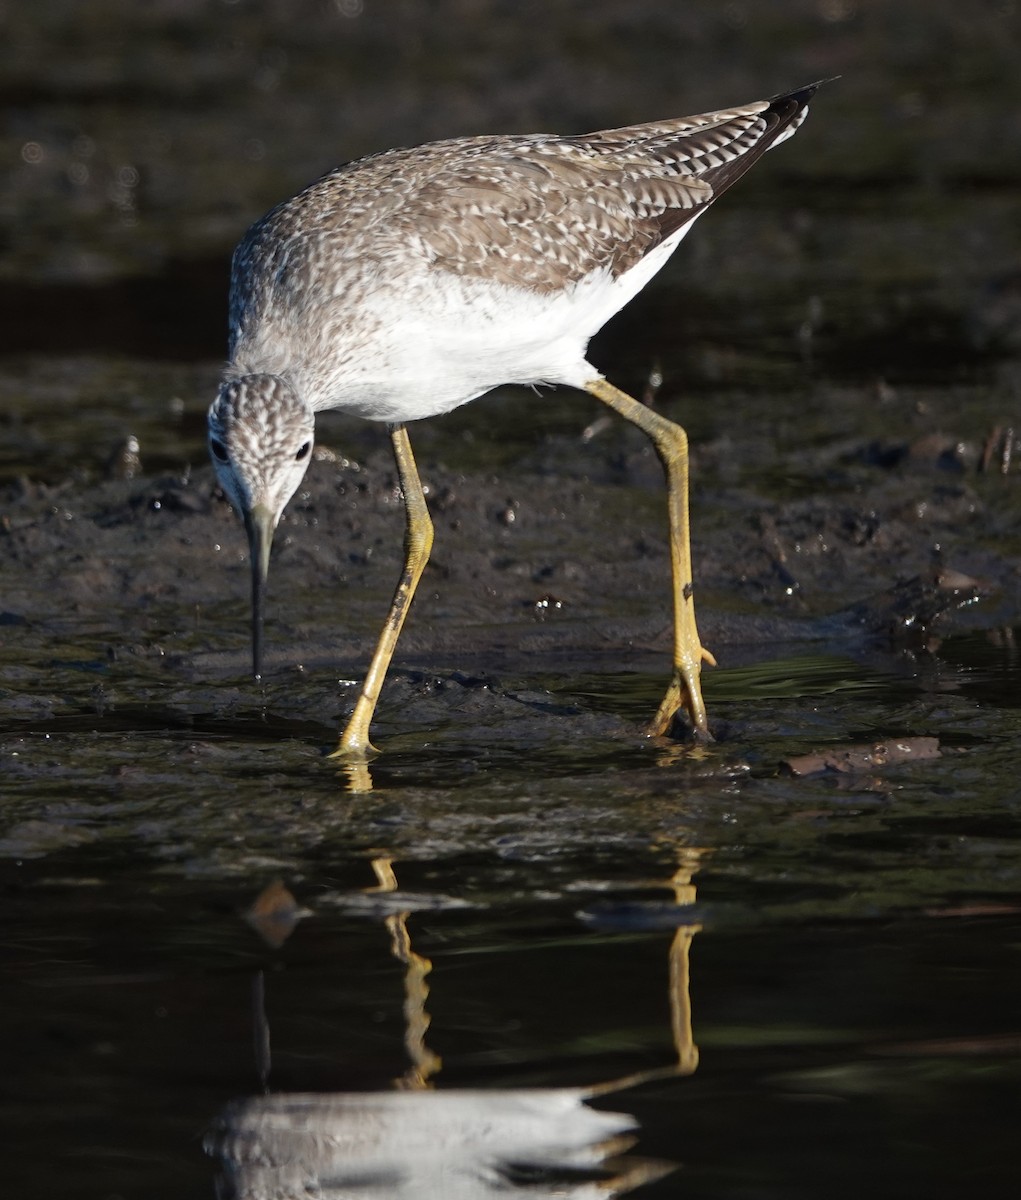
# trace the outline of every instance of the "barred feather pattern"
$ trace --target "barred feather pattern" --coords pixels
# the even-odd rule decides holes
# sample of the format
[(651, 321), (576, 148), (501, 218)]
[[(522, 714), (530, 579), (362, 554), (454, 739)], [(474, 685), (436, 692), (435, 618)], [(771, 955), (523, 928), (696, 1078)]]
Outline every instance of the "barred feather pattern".
[[(546, 303), (551, 314), (563, 308), (558, 297), (582, 296), (575, 339), (582, 355), (587, 338), (657, 271), (694, 219), (773, 145), (791, 135), (803, 121), (814, 86), (784, 96), (705, 114), (574, 136), (535, 135), (464, 138), (387, 151), (338, 167), (268, 213), (248, 231), (234, 255), (230, 307), (230, 374), (267, 373), (287, 377), (314, 409), (337, 406), (383, 420), (396, 419), (398, 405), (381, 393), (404, 387), (409, 375), (436, 367), (447, 369), (450, 393), (427, 411), (445, 411), (499, 382), (573, 381), (538, 361), (500, 379), (469, 373), (459, 383), (456, 350), (436, 364), (421, 347), (417, 364), (403, 362), (410, 341), (441, 343), (459, 319), (475, 326), (475, 336), (464, 339), (474, 355), (487, 330), (520, 304), (523, 346), (537, 338)], [(433, 326), (418, 329), (418, 315), (426, 306), (434, 311)], [(508, 328), (507, 359), (515, 353), (513, 330)], [(634, 286), (617, 286), (631, 271)]]

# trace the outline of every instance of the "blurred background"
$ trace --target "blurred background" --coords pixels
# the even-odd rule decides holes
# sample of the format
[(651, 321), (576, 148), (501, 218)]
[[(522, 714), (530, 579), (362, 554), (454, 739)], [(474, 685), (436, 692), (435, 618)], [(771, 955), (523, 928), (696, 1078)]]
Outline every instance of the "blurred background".
[[(0, 396), (10, 427), (0, 472), (57, 474), (70, 456), (85, 467), (103, 460), (128, 414), (153, 466), (176, 466), (201, 454), (201, 418), (224, 346), (229, 252), (251, 220), (335, 164), (394, 145), (481, 132), (580, 132), (740, 103), (831, 76), (803, 132), (730, 194), (669, 266), (659, 287), (684, 287), (668, 311), (694, 314), (658, 327), (658, 352), (669, 358), (677, 341), (713, 340), (700, 322), (750, 320), (749, 335), (813, 336), (829, 373), (864, 379), (969, 367), (976, 354), (1016, 342), (1019, 302), (1017, 185), (1021, 176), (1021, 20), (1015, 0), (683, 0), (180, 0), (17, 3), (0, 4), (0, 74), (3, 97), (0, 206)], [(719, 380), (728, 368), (716, 358), (683, 363), (686, 381)], [(629, 330), (643, 329), (665, 306), (644, 300)], [(77, 422), (63, 429), (62, 414), (71, 407)]]

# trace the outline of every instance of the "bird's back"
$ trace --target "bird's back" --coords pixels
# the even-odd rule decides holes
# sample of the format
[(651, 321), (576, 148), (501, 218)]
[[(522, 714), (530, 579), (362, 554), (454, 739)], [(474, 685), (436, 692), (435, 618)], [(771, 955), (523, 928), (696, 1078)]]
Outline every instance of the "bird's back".
[[(465, 138), (388, 151), (338, 167), (271, 211), (248, 231), (234, 256), (231, 297), (231, 357), (252, 361), (246, 369), (281, 370), (287, 356), (351, 355), (345, 345), (345, 321), (361, 320), (360, 340), (392, 335), (382, 328), (401, 315), (402, 297), (412, 326), (432, 286), (476, 296), (480, 286), (523, 293), (523, 312), (542, 312), (542, 296), (551, 303), (597, 276), (608, 281), (606, 302), (582, 322), (604, 321), (642, 286), (653, 269), (635, 272), (635, 287), (613, 286), (664, 243), (676, 244), (680, 232), (770, 147), (794, 132), (804, 118), (813, 87), (770, 100), (700, 115), (575, 136), (536, 135)], [(596, 329), (579, 327), (578, 338), (586, 341)]]

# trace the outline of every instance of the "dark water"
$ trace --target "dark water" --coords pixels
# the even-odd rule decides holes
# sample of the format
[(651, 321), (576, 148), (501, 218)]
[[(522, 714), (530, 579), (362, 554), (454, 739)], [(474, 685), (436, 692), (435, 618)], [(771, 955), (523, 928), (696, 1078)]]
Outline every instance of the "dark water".
[[(0, 380), (0, 878), (6, 903), (2, 949), (4, 1196), (105, 1198), (240, 1196), (593, 1196), (787, 1197), (1017, 1195), (1016, 1098), (1021, 1080), (1021, 803), (1016, 761), (1021, 707), (1021, 521), (1015, 433), (1020, 389), (1018, 15), (1014, 3), (573, 4), (100, 2), (0, 9), (4, 96)], [(658, 402), (692, 434), (700, 621), (721, 665), (705, 679), (716, 743), (648, 742), (638, 733), (663, 689), (665, 586), (659, 468), (637, 440), (600, 424), (587, 399), (502, 393), (414, 432), (438, 520), (436, 553), (379, 710), (380, 758), (358, 773), (325, 760), (388, 598), (400, 550), (400, 519), (379, 430), (338, 419), (323, 430), (338, 458), (316, 463), (274, 553), (266, 685), (247, 680), (242, 533), (212, 493), (202, 423), (219, 368), (228, 253), (248, 221), (333, 162), (388, 145), (481, 130), (593, 128), (739, 101), (836, 73), (803, 130), (710, 213), (659, 281), (597, 339), (593, 358), (616, 382), (640, 393), (653, 367), (665, 376)], [(798, 774), (810, 754), (830, 756), (830, 769)]]

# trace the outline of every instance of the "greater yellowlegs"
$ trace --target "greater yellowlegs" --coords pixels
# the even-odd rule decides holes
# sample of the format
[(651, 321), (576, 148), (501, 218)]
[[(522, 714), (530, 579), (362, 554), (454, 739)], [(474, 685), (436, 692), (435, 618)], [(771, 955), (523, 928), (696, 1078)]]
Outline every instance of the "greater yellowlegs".
[(405, 564), (368, 673), (335, 754), (357, 761), (374, 754), (368, 732), (388, 665), (432, 546), (432, 526), (405, 423), (449, 411), (502, 384), (567, 384), (596, 396), (651, 437), (666, 472), (673, 583), (673, 674), (649, 735), (664, 735), (683, 705), (698, 736), (709, 733), (700, 683), (701, 663), (715, 661), (699, 640), (694, 613), (688, 513), (688, 446), (683, 429), (613, 386), (585, 360), (588, 341), (662, 266), (701, 213), (766, 151), (795, 133), (818, 84), (773, 98), (706, 114), (575, 136), (536, 135), (463, 138), (386, 151), (337, 168), (272, 210), (249, 230), (234, 253), (231, 282), (229, 367), (209, 413), (209, 446), (220, 485), (244, 521), (251, 551), (254, 674), (261, 675), (263, 603), (273, 532), (310, 461), (316, 411), (336, 408), (388, 425), (406, 509)]

